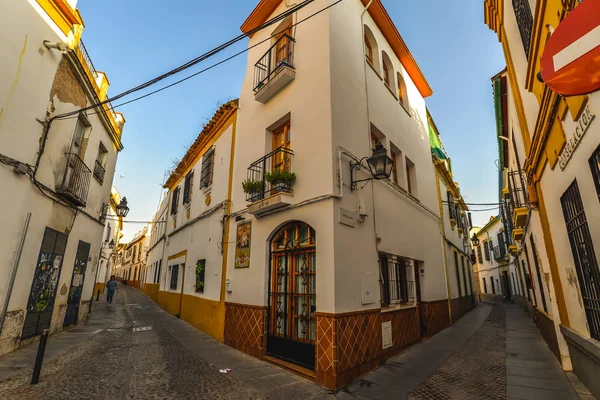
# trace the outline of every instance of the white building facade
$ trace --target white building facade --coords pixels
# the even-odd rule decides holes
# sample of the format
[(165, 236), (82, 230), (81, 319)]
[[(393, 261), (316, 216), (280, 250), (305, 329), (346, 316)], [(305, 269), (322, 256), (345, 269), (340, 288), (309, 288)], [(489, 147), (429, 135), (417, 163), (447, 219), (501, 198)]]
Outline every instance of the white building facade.
[[(0, 65), (3, 75), (0, 81), (0, 144), (1, 154), (0, 179), (6, 187), (0, 196), (0, 203), (9, 211), (2, 222), (6, 228), (1, 235), (0, 301), (3, 306), (0, 354), (13, 350), (25, 340), (37, 336), (46, 328), (52, 333), (85, 319), (95, 284), (94, 279), (99, 262), (104, 224), (101, 218), (110, 198), (111, 188), (118, 152), (122, 150), (121, 137), (124, 119), (104, 106), (93, 112), (79, 110), (106, 98), (108, 83), (105, 75), (95, 70), (79, 38), (84, 25), (73, 1), (68, 4), (60, 1), (62, 13), (53, 12), (57, 1), (11, 1), (4, 6), (0, 18), (3, 56)], [(56, 118), (64, 113), (71, 113), (67, 118)]]

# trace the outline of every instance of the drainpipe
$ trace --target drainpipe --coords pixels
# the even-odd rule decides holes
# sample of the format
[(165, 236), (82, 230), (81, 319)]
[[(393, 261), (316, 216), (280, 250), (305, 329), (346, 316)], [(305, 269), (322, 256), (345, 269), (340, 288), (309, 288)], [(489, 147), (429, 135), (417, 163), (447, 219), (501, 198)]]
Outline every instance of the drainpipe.
[(32, 213), (28, 213), (27, 215), (19, 244), (10, 279), (7, 292), (3, 306), (2, 312), (0, 316), (0, 335), (1, 335), (11, 296), (12, 291), (16, 277), (20, 260), (30, 221)]

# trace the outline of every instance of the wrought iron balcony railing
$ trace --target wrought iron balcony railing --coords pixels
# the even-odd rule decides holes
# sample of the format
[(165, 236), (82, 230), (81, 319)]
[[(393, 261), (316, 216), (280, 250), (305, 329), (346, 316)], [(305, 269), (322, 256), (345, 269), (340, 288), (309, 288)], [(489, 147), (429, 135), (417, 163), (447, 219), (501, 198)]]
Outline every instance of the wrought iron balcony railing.
[(105, 173), (105, 169), (102, 165), (98, 160), (97, 161), (96, 159), (93, 173), (100, 183), (103, 184)]
[(92, 172), (79, 157), (76, 153), (65, 153), (66, 166), (64, 174), (60, 183), (57, 187), (57, 192), (75, 205), (80, 206), (86, 206)]
[(493, 249), (494, 260), (499, 260), (505, 258), (506, 253), (506, 249), (505, 246), (497, 245), (498, 246), (494, 246)]
[(257, 92), (274, 77), (281, 68), (285, 66), (294, 69), (294, 53), (295, 39), (287, 34), (283, 34), (275, 43), (261, 58), (255, 65), (254, 72), (254, 91)]
[(246, 193), (246, 201), (251, 202), (255, 202), (277, 193), (293, 193), (293, 186), (295, 179), (295, 175), (291, 173), (291, 165), (293, 152), (290, 148), (280, 147), (251, 164), (248, 169), (247, 178), (243, 185)]
[(527, 207), (528, 199), (527, 187), (526, 182), (526, 177), (522, 171), (509, 171), (508, 174), (508, 184), (511, 196), (511, 203), (512, 209)]

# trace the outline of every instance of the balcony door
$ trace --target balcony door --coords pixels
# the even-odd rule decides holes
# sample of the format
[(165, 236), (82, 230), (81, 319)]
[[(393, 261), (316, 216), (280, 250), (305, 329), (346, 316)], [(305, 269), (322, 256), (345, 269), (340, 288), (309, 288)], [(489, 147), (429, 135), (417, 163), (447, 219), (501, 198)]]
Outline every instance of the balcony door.
[(287, 62), (291, 64), (291, 55), (292, 53), (290, 39), (288, 39), (292, 37), (292, 28), (290, 24), (282, 31), (275, 35), (276, 44), (275, 61), (276, 61), (275, 65), (278, 66), (282, 62)]
[[(272, 132), (272, 149), (274, 151), (280, 148), (285, 149), (290, 149), (290, 142), (291, 135), (290, 122), (287, 122), (286, 124)], [(290, 154), (284, 151), (282, 151), (275, 154), (272, 164), (272, 172), (277, 170), (287, 172), (291, 172), (290, 168), (291, 166), (291, 159)]]
[(67, 302), (67, 309), (64, 321), (63, 326), (69, 326), (77, 323), (85, 276), (91, 244), (81, 241), (79, 241), (75, 260), (69, 292)]
[(267, 343), (267, 354), (311, 369), (315, 367), (316, 322), (315, 318), (316, 306), (316, 233), (310, 226), (302, 222), (293, 222), (284, 226), (276, 232), (270, 243), (271, 251), (269, 271), (270, 279)]

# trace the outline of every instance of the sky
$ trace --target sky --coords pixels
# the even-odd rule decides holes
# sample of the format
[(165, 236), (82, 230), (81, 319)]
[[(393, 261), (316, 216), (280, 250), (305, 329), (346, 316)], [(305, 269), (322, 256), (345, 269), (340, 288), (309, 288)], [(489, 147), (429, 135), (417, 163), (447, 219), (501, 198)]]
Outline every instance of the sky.
[[(445, 0), (382, 0), (391, 17), (435, 93), (425, 100), (439, 130), (443, 142), (452, 159), (454, 176), (466, 201), (472, 203), (495, 203), (498, 197), (497, 170), (494, 162), (498, 157), (491, 80), (505, 65), (501, 47), (495, 34), (483, 23), (483, 1)], [(85, 22), (83, 40), (97, 70), (105, 72), (110, 82), (109, 95), (115, 95), (176, 67), (241, 34), (239, 28), (259, 0), (234, 0), (214, 2), (191, 0), (166, 1), (148, 0), (79, 0), (77, 5)], [(244, 54), (212, 70), (150, 97), (118, 108), (125, 115), (126, 121), (122, 139), (125, 149), (120, 153), (113, 184), (128, 200), (130, 211), (127, 219), (133, 221), (150, 221), (157, 210), (165, 171), (182, 156), (220, 103), (239, 96), (248, 58)], [(248, 41), (243, 40), (217, 56), (159, 84), (167, 84), (244, 49)], [(472, 212), (474, 225), (482, 226), (498, 211)], [(144, 225), (126, 222), (123, 241), (128, 241)], [(315, 0), (326, 5), (326, 0)]]

